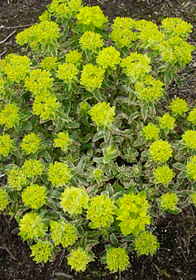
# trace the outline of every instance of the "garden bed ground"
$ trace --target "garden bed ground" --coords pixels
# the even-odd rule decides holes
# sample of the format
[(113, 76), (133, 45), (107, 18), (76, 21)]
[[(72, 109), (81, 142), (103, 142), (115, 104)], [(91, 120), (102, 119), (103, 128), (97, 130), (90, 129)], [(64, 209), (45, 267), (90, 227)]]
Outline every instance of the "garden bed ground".
[[(51, 279), (55, 280), (72, 279), (82, 280), (105, 279), (138, 280), (142, 279), (146, 280), (157, 279), (191, 280), (196, 278), (196, 211), (195, 206), (191, 205), (176, 216), (167, 214), (156, 221), (156, 226), (153, 232), (157, 237), (161, 247), (153, 257), (145, 256), (138, 257), (134, 252), (130, 256), (130, 265), (128, 270), (119, 274), (109, 274), (109, 270), (106, 270), (104, 265), (100, 263), (92, 263), (84, 273), (78, 274), (70, 270), (64, 261), (64, 257), (67, 253), (65, 249), (59, 252), (54, 262), (43, 265), (35, 263), (30, 256), (31, 253), (28, 244), (21, 239), (17, 234), (18, 230), (16, 221), (8, 216), (0, 214), (0, 279), (3, 280), (47, 280)], [(189, 43), (196, 45), (196, 25), (194, 12), (196, 7), (193, 0), (118, 0), (109, 1), (99, 0), (88, 1), (83, 1), (84, 4), (95, 5), (99, 5), (110, 22), (117, 16), (127, 16), (137, 19), (148, 19), (159, 24), (161, 20), (166, 17), (179, 17), (193, 24), (193, 32), (189, 38)], [(16, 45), (15, 40), (15, 35), (27, 27), (37, 22), (39, 17), (51, 0), (0, 0), (0, 59), (9, 53), (16, 52), (23, 53), (23, 49)], [(196, 57), (195, 53), (192, 61), (180, 74), (182, 85), (180, 88), (174, 81), (170, 84), (167, 90), (170, 99), (175, 96), (179, 96), (185, 99), (190, 104), (194, 104), (196, 95), (195, 88), (196, 83), (195, 79), (196, 69)], [(100, 248), (95, 246), (93, 251), (98, 252)]]

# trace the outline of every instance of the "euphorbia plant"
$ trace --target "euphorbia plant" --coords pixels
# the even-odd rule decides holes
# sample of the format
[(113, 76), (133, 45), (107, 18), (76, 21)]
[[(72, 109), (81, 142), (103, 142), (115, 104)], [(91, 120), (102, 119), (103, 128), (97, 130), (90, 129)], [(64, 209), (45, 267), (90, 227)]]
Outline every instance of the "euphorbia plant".
[[(157, 239), (149, 230), (155, 216), (161, 217), (165, 210), (174, 214), (179, 212), (190, 203), (196, 204), (195, 194), (196, 166), (196, 109), (187, 104), (185, 100), (177, 98), (169, 102), (164, 89), (173, 78), (178, 80), (177, 72), (191, 60), (191, 52), (195, 48), (186, 42), (192, 25), (177, 18), (165, 18), (160, 26), (148, 21), (117, 17), (112, 25), (105, 25), (109, 22), (99, 7), (83, 7), (80, 0), (53, 0), (47, 11), (40, 17), (40, 22), (17, 35), (16, 40), (19, 45), (26, 45), (27, 55), (10, 54), (0, 61), (0, 96), (1, 100), (0, 119), (0, 151), (1, 175), (6, 177), (6, 184), (0, 187), (0, 209), (15, 217), (19, 224), (19, 235), (29, 242), (34, 260), (38, 262), (46, 262), (53, 259), (57, 251), (66, 248), (68, 265), (77, 271), (84, 271), (89, 262), (96, 261), (97, 253), (94, 246), (100, 243), (105, 247), (102, 258), (110, 271), (125, 270), (129, 264), (128, 252), (135, 249), (138, 254), (154, 254), (159, 246)], [(164, 109), (159, 105), (163, 100), (166, 105)]]

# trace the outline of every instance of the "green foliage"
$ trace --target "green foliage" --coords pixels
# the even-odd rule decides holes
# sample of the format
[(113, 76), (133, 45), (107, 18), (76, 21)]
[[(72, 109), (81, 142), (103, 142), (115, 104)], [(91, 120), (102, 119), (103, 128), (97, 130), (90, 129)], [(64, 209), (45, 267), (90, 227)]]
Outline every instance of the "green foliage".
[[(111, 26), (99, 7), (83, 7), (81, 0), (53, 0), (47, 11), (40, 17), (40, 22), (18, 34), (16, 40), (18, 44), (26, 46), (27, 56), (11, 54), (0, 61), (0, 170), (6, 180), (0, 189), (0, 210), (15, 217), (18, 221), (21, 238), (31, 243), (32, 256), (36, 262), (45, 262), (54, 260), (56, 254), (64, 247), (71, 253), (66, 257), (68, 265), (77, 271), (85, 271), (89, 262), (102, 258), (111, 272), (128, 269), (129, 261), (128, 255), (134, 248), (138, 254), (154, 254), (158, 246), (158, 241), (147, 228), (155, 227), (154, 217), (161, 217), (165, 210), (175, 214), (192, 202), (196, 205), (195, 193), (196, 167), (196, 137), (195, 133), (196, 117), (196, 109), (178, 97), (170, 102), (165, 91), (169, 83), (174, 80), (179, 81), (177, 74), (192, 59), (191, 53), (195, 48), (186, 42), (192, 26), (178, 18), (165, 18), (159, 27), (150, 21), (117, 17)], [(100, 255), (94, 255), (92, 248), (99, 244), (103, 251)]]

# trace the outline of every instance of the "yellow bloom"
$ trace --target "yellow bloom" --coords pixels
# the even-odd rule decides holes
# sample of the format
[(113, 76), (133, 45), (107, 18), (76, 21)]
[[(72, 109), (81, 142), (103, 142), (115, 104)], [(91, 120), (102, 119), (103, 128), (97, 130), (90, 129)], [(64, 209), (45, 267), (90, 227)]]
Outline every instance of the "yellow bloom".
[(83, 68), (80, 81), (80, 84), (85, 86), (88, 91), (92, 91), (96, 89), (101, 87), (104, 78), (104, 74), (105, 70), (100, 67), (95, 65), (95, 66), (91, 64), (85, 64)]
[(48, 173), (49, 181), (51, 181), (52, 185), (56, 186), (58, 187), (66, 184), (70, 181), (71, 177), (71, 170), (66, 163), (57, 162), (57, 160), (53, 165), (52, 162), (49, 166)]
[(185, 112), (186, 113), (188, 111), (188, 107), (186, 101), (178, 97), (175, 99), (173, 99), (170, 105), (170, 108), (172, 112), (174, 115), (178, 115), (183, 116)]
[(26, 75), (30, 73), (30, 65), (32, 64), (30, 60), (27, 56), (22, 56), (15, 54), (10, 54), (5, 58), (6, 62), (5, 69), (4, 69), (6, 74), (9, 81), (19, 83), (23, 80), (25, 79)]
[(98, 33), (97, 33), (90, 31), (86, 31), (81, 37), (79, 42), (82, 49), (83, 50), (89, 50), (93, 52), (95, 52), (99, 50), (104, 44), (103, 40), (101, 39), (101, 35)]
[(190, 179), (196, 180), (196, 156), (194, 156), (189, 159), (191, 160), (187, 162), (186, 170), (187, 174), (187, 177)]
[(59, 147), (63, 150), (62, 151), (66, 152), (70, 143), (71, 143), (71, 139), (69, 137), (68, 132), (64, 133), (65, 132), (59, 132), (58, 134), (58, 138), (55, 138), (54, 141), (54, 147)]
[(155, 125), (151, 123), (150, 123), (146, 126), (144, 126), (142, 130), (144, 134), (146, 139), (149, 140), (153, 140), (153, 139), (155, 140), (159, 138), (159, 132), (160, 132), (159, 128)]
[(45, 203), (46, 199), (46, 193), (47, 195), (46, 188), (37, 184), (31, 184), (31, 185), (27, 187), (27, 188), (23, 190), (22, 195), (22, 199), (25, 205), (30, 207), (33, 209), (38, 209), (42, 207)]
[(170, 144), (166, 141), (161, 140), (157, 140), (149, 147), (150, 155), (154, 161), (163, 162), (163, 163), (167, 161), (172, 155), (172, 149)]
[(194, 108), (190, 113), (187, 119), (187, 120), (191, 122), (195, 125), (196, 125), (196, 108)]
[(129, 78), (132, 83), (139, 82), (140, 80), (143, 81), (143, 79), (147, 73), (149, 73), (151, 69), (150, 63), (150, 59), (147, 55), (139, 54), (136, 52), (132, 53), (131, 52), (130, 55), (125, 58), (122, 59), (120, 65), (123, 69), (123, 71)]
[(88, 253), (86, 250), (80, 247), (76, 248), (78, 249), (72, 249), (70, 252), (70, 253), (67, 258), (68, 262), (68, 266), (69, 264), (71, 267), (71, 269), (75, 269), (77, 271), (84, 271), (86, 270), (86, 266), (89, 262), (93, 261), (93, 259)]
[(0, 155), (4, 155), (2, 156), (7, 157), (11, 150), (13, 146), (13, 141), (10, 136), (11, 135), (6, 134), (5, 135), (1, 135), (0, 138)]
[(98, 55), (96, 61), (101, 67), (105, 69), (110, 68), (108, 69), (116, 70), (117, 65), (119, 64), (121, 60), (120, 56), (120, 52), (119, 52), (113, 47), (112, 46), (104, 48), (98, 52)]
[(41, 140), (40, 136), (39, 138), (35, 133), (31, 133), (27, 135), (22, 139), (21, 145), (22, 151), (23, 149), (26, 153), (27, 154), (36, 153), (38, 150), (40, 146)]
[(176, 125), (175, 124), (175, 118), (173, 118), (173, 117), (168, 114), (170, 113), (167, 113), (165, 114), (161, 117), (158, 118), (159, 122), (160, 128), (166, 131), (171, 130), (173, 130), (174, 129)]
[(78, 23), (91, 28), (92, 31), (95, 27), (101, 29), (105, 28), (105, 23), (109, 22), (108, 21), (107, 17), (105, 17), (102, 11), (99, 6), (94, 6), (90, 7), (86, 6), (80, 9), (78, 14), (77, 17)]
[(102, 126), (107, 127), (111, 126), (114, 121), (115, 111), (115, 107), (110, 107), (110, 105), (105, 102), (104, 102), (96, 104), (94, 107), (93, 106), (89, 112), (90, 115), (92, 119), (97, 125), (98, 126)]
[(159, 166), (154, 172), (155, 182), (158, 183), (162, 183), (160, 184), (166, 185), (171, 182), (172, 178), (173, 179), (175, 175), (173, 172), (168, 166), (164, 165), (165, 166)]
[(56, 76), (60, 79), (64, 81), (66, 83), (70, 83), (75, 80), (77, 80), (77, 75), (79, 71), (78, 70), (74, 64), (70, 63), (65, 63), (63, 64), (58, 66), (58, 68)]
[(51, 70), (56, 70), (57, 66), (57, 57), (47, 57), (43, 58), (43, 59), (40, 64), (40, 68), (41, 66), (44, 70), (53, 71)]
[(82, 54), (77, 50), (71, 50), (73, 51), (69, 51), (65, 56), (65, 59), (66, 63), (70, 63), (75, 65), (77, 66), (81, 64), (82, 60)]
[(196, 131), (191, 130), (187, 130), (182, 136), (182, 138), (184, 145), (188, 148), (192, 149), (196, 149)]
[(19, 108), (14, 104), (6, 104), (4, 108), (0, 110), (0, 123), (1, 125), (5, 125), (5, 127), (9, 129), (10, 128), (15, 127), (15, 126), (19, 121)]
[(113, 272), (117, 272), (118, 270), (122, 271), (126, 270), (129, 263), (129, 257), (125, 249), (123, 248), (112, 248), (112, 247), (108, 249), (106, 255), (106, 261), (108, 269)]

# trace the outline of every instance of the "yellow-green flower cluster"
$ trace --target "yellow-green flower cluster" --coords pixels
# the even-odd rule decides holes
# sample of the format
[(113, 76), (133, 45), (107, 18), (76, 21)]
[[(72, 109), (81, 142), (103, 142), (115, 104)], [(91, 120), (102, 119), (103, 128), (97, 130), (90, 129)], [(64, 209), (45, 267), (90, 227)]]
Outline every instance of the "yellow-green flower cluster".
[(5, 99), (6, 98), (5, 93), (5, 81), (3, 77), (4, 76), (0, 74), (0, 99)]
[(86, 218), (91, 220), (91, 223), (90, 221), (89, 225), (92, 229), (101, 228), (108, 228), (112, 224), (114, 220), (114, 216), (116, 208), (113, 201), (105, 195), (101, 195), (92, 198), (89, 205), (88, 206), (87, 210), (87, 214)]
[(151, 232), (145, 231), (141, 233), (137, 236), (135, 240), (135, 249), (137, 253), (138, 256), (143, 255), (148, 255), (151, 254), (152, 256), (159, 247), (159, 244), (157, 240), (156, 236), (154, 236)]
[(16, 189), (20, 191), (23, 188), (21, 187), (27, 184), (27, 179), (21, 168), (15, 167), (13, 169), (8, 172), (8, 184), (10, 188)]
[(191, 62), (192, 58), (191, 52), (194, 51), (195, 47), (193, 45), (189, 44), (178, 36), (175, 36), (166, 41), (162, 41), (161, 43), (156, 46), (156, 48), (160, 53), (161, 57), (161, 61), (173, 65), (178, 64), (176, 65), (184, 66), (188, 63)]
[(108, 47), (104, 48), (103, 49), (99, 51), (97, 57), (96, 62), (104, 69), (108, 69), (116, 70), (117, 66), (120, 62), (121, 60), (120, 56), (120, 52), (116, 50), (113, 46)]
[(82, 6), (82, 1), (80, 0), (53, 0), (49, 7), (49, 12), (57, 18), (63, 20), (72, 18), (76, 18), (76, 14), (79, 12)]
[(108, 21), (107, 17), (105, 17), (102, 11), (99, 6), (94, 6), (90, 7), (87, 6), (83, 7), (82, 7), (77, 15), (77, 22), (82, 25), (86, 26), (89, 30), (93, 30), (96, 28), (94, 27), (101, 29), (105, 28), (105, 25)]
[(190, 179), (196, 180), (196, 156), (194, 156), (189, 159), (191, 160), (187, 162), (186, 171), (187, 177)]
[(49, 71), (56, 70), (57, 66), (57, 57), (54, 57), (50, 56), (52, 57), (47, 57), (43, 58), (43, 59), (40, 64), (40, 67), (44, 69), (45, 70)]
[(51, 17), (50, 12), (47, 10), (45, 11), (40, 15), (42, 16), (39, 16), (39, 21), (47, 21), (45, 20), (50, 21)]
[(187, 120), (191, 122), (195, 125), (196, 125), (196, 108), (194, 108), (190, 113), (187, 119)]
[(169, 210), (173, 211), (176, 210), (176, 203), (178, 202), (178, 198), (176, 194), (177, 193), (171, 192), (170, 193), (164, 194), (161, 196), (161, 208), (164, 210)]
[(35, 95), (42, 94), (42, 92), (44, 92), (51, 89), (53, 85), (53, 79), (49, 76), (51, 76), (50, 72), (49, 72), (45, 70), (42, 71), (41, 69), (36, 69), (32, 71), (31, 70), (30, 77), (25, 78), (25, 87)]
[(111, 26), (113, 30), (112, 31), (110, 35), (111, 40), (115, 42), (115, 44), (118, 48), (122, 48), (125, 47), (129, 48), (134, 44), (132, 43), (138, 39), (138, 37), (137, 32), (134, 31), (135, 27), (136, 21), (130, 18), (121, 17), (117, 17), (114, 19), (114, 23)]
[(195, 192), (191, 194), (191, 199), (195, 206), (196, 208), (196, 190)]
[(101, 87), (104, 77), (104, 72), (106, 71), (99, 66), (90, 64), (85, 64), (87, 65), (84, 65), (81, 75), (80, 84), (84, 86), (88, 91), (92, 91), (96, 89), (98, 89)]
[(45, 263), (52, 260), (52, 254), (53, 244), (50, 242), (46, 240), (38, 240), (38, 241), (35, 245), (31, 245), (30, 247), (32, 252), (30, 256), (35, 258), (32, 259), (38, 263), (42, 262)]
[(185, 100), (178, 97), (175, 99), (173, 99), (169, 106), (172, 112), (175, 116), (178, 115), (183, 116), (188, 110), (187, 102)]
[(27, 187), (27, 188), (23, 190), (22, 195), (22, 199), (24, 203), (25, 206), (30, 207), (33, 209), (38, 209), (42, 207), (45, 204), (47, 192), (46, 193), (46, 188), (37, 184), (31, 184), (31, 185)]
[(149, 147), (150, 156), (153, 160), (157, 162), (161, 162), (163, 163), (167, 161), (171, 156), (172, 158), (172, 149), (170, 144), (166, 141), (161, 140), (157, 140)]
[(64, 63), (60, 65), (59, 64), (56, 76), (60, 79), (64, 81), (64, 82), (69, 84), (73, 82), (75, 80), (77, 80), (77, 75), (79, 71), (74, 64), (70, 63)]
[(160, 183), (164, 185), (166, 185), (171, 182), (175, 175), (173, 171), (166, 165), (162, 166), (160, 166), (154, 171), (155, 183)]
[(43, 238), (47, 229), (47, 227), (43, 222), (41, 218), (37, 213), (30, 212), (26, 214), (25, 214), (19, 223), (19, 230), (20, 230), (19, 234), (23, 240), (33, 239), (36, 240), (40, 237), (41, 238)]
[(8, 199), (8, 195), (6, 191), (4, 191), (1, 187), (0, 192), (0, 211), (4, 211), (7, 206), (9, 203)]
[(180, 18), (166, 18), (162, 20), (161, 25), (160, 27), (163, 33), (166, 34), (167, 37), (173, 37), (177, 35), (183, 39), (187, 39), (188, 37), (188, 33), (191, 33), (192, 26), (191, 24), (184, 21)]
[(110, 127), (114, 121), (115, 111), (115, 107), (110, 107), (110, 105), (105, 102), (101, 102), (103, 103), (98, 103), (94, 106), (93, 106), (89, 112), (90, 115), (92, 119), (97, 125), (97, 126)]
[(31, 63), (30, 59), (26, 56), (23, 56), (15, 54), (10, 54), (5, 57), (6, 64), (4, 70), (7, 75), (7, 79), (11, 82), (14, 82), (19, 83), (25, 79), (26, 75), (30, 73), (30, 67)]
[(52, 185), (59, 187), (62, 186), (66, 184), (70, 181), (71, 177), (71, 169), (69, 168), (67, 163), (63, 163), (59, 162), (56, 161), (53, 165), (52, 162), (49, 166), (48, 173), (48, 177), (49, 181), (53, 184)]
[[(123, 71), (129, 78), (132, 83), (134, 83), (137, 81), (143, 80), (143, 79), (147, 73), (149, 73), (151, 69), (150, 63), (150, 59), (147, 55), (139, 54), (136, 52), (131, 52), (130, 55), (125, 58), (122, 59), (120, 65), (123, 69)], [(152, 81), (150, 84), (151, 85)]]
[(54, 147), (60, 147), (62, 151), (66, 152), (71, 142), (71, 138), (70, 140), (68, 132), (64, 133), (65, 132), (59, 132), (57, 136), (58, 136), (58, 137), (54, 139)]
[(78, 249), (72, 249), (70, 252), (70, 253), (67, 258), (68, 262), (68, 266), (69, 264), (71, 267), (71, 269), (75, 269), (77, 271), (84, 271), (86, 270), (86, 266), (89, 262), (93, 261), (93, 259), (88, 253), (88, 251), (80, 247), (76, 248)]
[(176, 125), (175, 124), (175, 118), (169, 115), (171, 114), (167, 113), (165, 114), (161, 117), (158, 117), (159, 125), (159, 127), (165, 131), (166, 132), (170, 131), (168, 130), (172, 130), (174, 129)]
[(142, 191), (136, 195), (131, 192), (128, 194), (126, 194), (117, 201), (117, 204), (119, 208), (116, 212), (117, 216), (117, 220), (121, 221), (119, 224), (120, 227), (122, 232), (125, 236), (130, 234), (137, 235), (143, 230), (144, 231), (145, 230), (145, 226), (146, 224), (150, 225), (150, 217), (147, 213), (147, 209), (149, 208), (149, 205), (146, 199), (146, 193)]
[(22, 150), (28, 155), (34, 153), (36, 153), (40, 147), (41, 139), (41, 138), (34, 133), (31, 133), (27, 135), (22, 139), (21, 146)]
[(91, 107), (89, 103), (85, 101), (82, 101), (79, 105), (79, 113), (82, 114), (86, 114), (84, 115), (88, 114), (89, 110), (90, 112)]
[(88, 195), (83, 188), (69, 187), (67, 188), (66, 188), (62, 194), (60, 204), (63, 209), (64, 212), (68, 212), (69, 214), (74, 215), (81, 214), (83, 209), (86, 209), (88, 205), (89, 197)]
[(152, 22), (151, 21), (141, 20), (142, 21), (137, 21), (136, 24), (135, 29), (141, 31), (138, 33), (138, 37), (140, 40), (139, 44), (144, 48), (149, 48), (153, 49), (156, 45), (156, 44), (161, 42), (164, 38), (164, 34), (162, 33), (158, 30), (158, 26)]
[(77, 234), (77, 230), (75, 226), (70, 223), (67, 223), (60, 219), (61, 220), (55, 221), (51, 221), (50, 224), (51, 237), (55, 245), (56, 246), (61, 244), (63, 248), (65, 248), (74, 244), (78, 237)]
[(3, 75), (5, 74), (6, 61), (5, 57), (4, 59), (1, 59), (0, 62), (0, 74)]
[(82, 50), (86, 51), (87, 50), (94, 52), (97, 52), (104, 44), (103, 40), (101, 39), (101, 35), (92, 31), (86, 31), (82, 36), (79, 41), (80, 45)]
[(36, 51), (41, 49), (42, 50), (47, 51), (51, 47), (55, 48), (57, 45), (57, 41), (60, 35), (60, 30), (59, 25), (52, 21), (45, 20), (30, 27), (21, 32), (16, 35), (16, 42), (20, 45), (28, 44), (32, 49)]
[(30, 159), (25, 161), (22, 167), (22, 170), (24, 174), (27, 178), (33, 178), (37, 176), (40, 176), (42, 173), (44, 169), (44, 165), (43, 164), (40, 160), (36, 160)]
[(146, 75), (140, 82), (136, 82), (135, 86), (135, 90), (137, 95), (139, 99), (143, 100), (148, 103), (152, 102), (153, 103), (158, 102), (158, 99), (163, 96), (163, 88), (164, 84), (159, 80), (154, 79), (151, 75)]
[(160, 130), (157, 126), (151, 123), (150, 123), (146, 126), (144, 126), (142, 130), (146, 139), (149, 140), (157, 140), (159, 138), (159, 134)]
[(196, 148), (196, 131), (191, 130), (187, 130), (182, 136), (182, 140), (184, 145), (188, 148), (193, 149), (195, 150)]
[(15, 127), (16, 123), (17, 125), (19, 121), (19, 109), (15, 104), (11, 103), (5, 105), (3, 109), (0, 110), (0, 125), (5, 125), (5, 128), (8, 129), (14, 127)]
[(81, 64), (82, 60), (82, 55), (77, 49), (75, 50), (70, 51), (65, 55), (65, 59), (66, 63), (70, 63), (76, 65), (74, 66), (79, 66)]
[(123, 248), (114, 248), (112, 247), (107, 250), (106, 257), (107, 268), (111, 271), (113, 272), (117, 272), (118, 270), (122, 271), (126, 270), (128, 265), (129, 265), (129, 257), (125, 249)]
[(33, 114), (38, 115), (39, 115), (41, 120), (54, 119), (56, 118), (56, 113), (60, 106), (60, 104), (61, 103), (57, 102), (57, 98), (53, 95), (52, 95), (47, 91), (45, 91), (41, 93), (43, 94), (36, 95), (35, 99), (33, 103)]
[(0, 155), (4, 155), (2, 156), (7, 157), (11, 151), (13, 147), (13, 141), (10, 136), (11, 135), (5, 134), (4, 135), (0, 135)]

